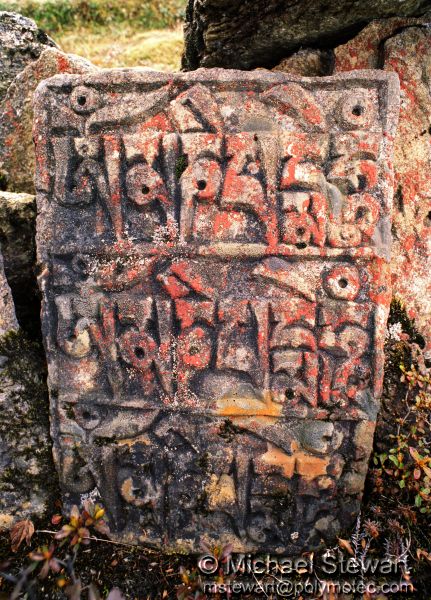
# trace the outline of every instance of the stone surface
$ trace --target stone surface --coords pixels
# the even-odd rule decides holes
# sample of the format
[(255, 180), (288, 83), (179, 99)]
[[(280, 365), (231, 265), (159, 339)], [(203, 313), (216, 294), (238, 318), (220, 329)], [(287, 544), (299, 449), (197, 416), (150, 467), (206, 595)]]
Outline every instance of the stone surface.
[(401, 17), (422, 15), (429, 6), (429, 0), (340, 0), (334, 3), (323, 0), (303, 0), (299, 2), (286, 2), (278, 0), (190, 0), (186, 11), (184, 69), (191, 70), (199, 67), (219, 67), (249, 69), (258, 66), (271, 68), (283, 58), (303, 47), (312, 46), (327, 48), (336, 46), (350, 38), (372, 20), (385, 17)]
[(10, 288), (5, 275), (3, 263), (3, 258), (0, 252), (0, 336), (3, 336), (11, 330), (16, 330), (18, 327), (18, 323), (16, 318), (12, 296)]
[(4, 269), (12, 292), (16, 313), (20, 324), (25, 330), (35, 334), (40, 330), (40, 307), (39, 292), (36, 279), (36, 251), (35, 244), (36, 222), (36, 207), (35, 196), (28, 194), (20, 194), (5, 192), (0, 192), (0, 243), (4, 260)]
[[(2, 256), (0, 252), (0, 531), (9, 528), (15, 521), (30, 517), (39, 516), (44, 512), (46, 499), (49, 495), (46, 477), (48, 470), (46, 464), (50, 446), (48, 432), (47, 395), (42, 393), (45, 405), (45, 411), (39, 404), (41, 388), (46, 389), (43, 380), (43, 372), (36, 371), (32, 353), (32, 344), (25, 342), (22, 334), (17, 333), (18, 327), (11, 292), (4, 273)], [(40, 420), (45, 416), (45, 425), (41, 424)]]
[(328, 75), (331, 73), (333, 66), (333, 60), (332, 53), (323, 50), (308, 48), (301, 50), (287, 58), (285, 58), (271, 70), (286, 72), (302, 76), (319, 76)]
[(371, 446), (382, 380), (383, 341), (390, 296), (388, 265), (392, 192), (391, 150), (397, 115), (397, 77), (370, 71), (329, 78), (301, 79), (279, 73), (204, 70), (178, 75), (122, 70), (83, 76), (59, 76), (42, 83), (36, 94), (35, 140), (37, 147), (38, 256), (43, 294), (43, 325), (49, 372), (55, 452), (66, 507), (88, 494), (101, 494), (114, 538), (153, 543), (178, 549), (198, 549), (200, 543), (231, 542), (236, 550), (257, 548), (293, 552), (316, 545), (356, 518)]
[(97, 69), (92, 64), (80, 57), (66, 54), (54, 48), (44, 50), (37, 59), (27, 66), (14, 80), (9, 87), (1, 106), (2, 114), (0, 121), (0, 175), (3, 182), (3, 187), (10, 191), (34, 193), (34, 146), (32, 136), (33, 110), (33, 95), (37, 86), (41, 81), (59, 73), (84, 73)]
[(0, 105), (3, 100), (10, 84), (17, 75), (31, 62), (37, 59), (43, 50), (50, 46), (55, 47), (55, 43), (40, 29), (39, 29), (34, 21), (23, 16), (12, 12), (0, 11)]
[(431, 27), (426, 20), (394, 20), (386, 22), (378, 21), (366, 28), (357, 38), (335, 50), (335, 67), (337, 72), (378, 66), (386, 71), (397, 73), (400, 79), (401, 92), (400, 118), (394, 148), (395, 194), (393, 221), (394, 244), (393, 248), (392, 273), (394, 294), (403, 300), (408, 313), (425, 339), (426, 354), (431, 357), (431, 255), (431, 94), (429, 82), (431, 78)]

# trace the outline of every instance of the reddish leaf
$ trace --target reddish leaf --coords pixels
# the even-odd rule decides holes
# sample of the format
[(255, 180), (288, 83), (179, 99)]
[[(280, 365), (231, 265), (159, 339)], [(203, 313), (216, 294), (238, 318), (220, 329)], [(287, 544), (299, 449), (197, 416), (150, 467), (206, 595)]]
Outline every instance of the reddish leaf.
[(344, 539), (338, 538), (338, 543), (340, 547), (346, 550), (347, 550), (347, 552), (353, 556), (354, 554), (351, 545), (349, 541)]
[(51, 519), (51, 523), (54, 525), (58, 525), (60, 523), (62, 519), (62, 515), (58, 514), (54, 515), (53, 515)]
[(24, 540), (28, 546), (35, 530), (32, 521), (28, 520), (23, 520), (16, 523), (15, 524), (10, 531), (11, 545), (12, 552), (16, 552)]
[(422, 549), (417, 549), (417, 556), (419, 560), (423, 557), (424, 558), (425, 558), (428, 563), (431, 564), (431, 553), (429, 553)]
[(419, 463), (420, 459), (421, 461), (420, 456), (416, 449), (412, 447), (409, 447), (409, 451), (414, 460), (418, 461)]

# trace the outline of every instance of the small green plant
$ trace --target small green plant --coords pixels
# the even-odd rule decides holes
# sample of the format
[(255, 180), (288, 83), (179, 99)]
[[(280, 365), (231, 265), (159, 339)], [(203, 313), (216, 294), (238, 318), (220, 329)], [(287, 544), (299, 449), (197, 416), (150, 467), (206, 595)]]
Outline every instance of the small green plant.
[(395, 434), (390, 434), (391, 446), (388, 451), (375, 454), (373, 461), (376, 468), (377, 484), (381, 487), (383, 483), (382, 476), (384, 474), (390, 477), (403, 492), (407, 504), (412, 497), (414, 507), (422, 513), (431, 513), (431, 466), (430, 443), (427, 437), (431, 404), (431, 371), (426, 365), (420, 349), (417, 345), (412, 344), (412, 364), (408, 369), (404, 363), (400, 363), (400, 381), (406, 385), (405, 404), (406, 408), (405, 414), (397, 418), (397, 430)]
[[(97, 538), (91, 533), (108, 534), (109, 530), (103, 518), (105, 511), (101, 506), (88, 501), (80, 511), (77, 506), (73, 506), (67, 522), (57, 531), (49, 532), (54, 538), (52, 543), (40, 546), (28, 553), (29, 563), (17, 574), (0, 572), (0, 576), (14, 586), (10, 599), (14, 600), (23, 596), (29, 599), (37, 598), (38, 580), (44, 580), (50, 575), (56, 577), (57, 588), (64, 589), (65, 595), (71, 600), (81, 600), (83, 592), (87, 590), (89, 600), (100, 600), (101, 596), (93, 583), (87, 587), (82, 585), (81, 581), (75, 572), (75, 564), (81, 545), (87, 545)], [(15, 524), (10, 533), (12, 552), (16, 552), (24, 541), (29, 545), (35, 532), (34, 524), (28, 519)], [(107, 596), (107, 600), (124, 600), (119, 591), (115, 588)], [(60, 525), (64, 519), (61, 515), (56, 514), (51, 519), (52, 525)]]

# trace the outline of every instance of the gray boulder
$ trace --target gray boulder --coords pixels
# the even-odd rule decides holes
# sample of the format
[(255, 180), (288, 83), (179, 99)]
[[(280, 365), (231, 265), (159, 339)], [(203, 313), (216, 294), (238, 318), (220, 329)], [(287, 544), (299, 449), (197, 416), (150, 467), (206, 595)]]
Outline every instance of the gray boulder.
[(42, 51), (48, 47), (56, 47), (55, 42), (49, 38), (45, 32), (38, 28), (34, 21), (23, 16), (12, 12), (0, 11), (0, 104), (3, 100), (7, 90), (13, 79), (31, 62), (37, 59), (40, 55)]
[(350, 39), (373, 19), (395, 16), (415, 16), (423, 14), (429, 6), (429, 0), (342, 0), (335, 2), (324, 0), (304, 0), (300, 1), (264, 0), (189, 0), (186, 15), (185, 38), (185, 50), (183, 58), (183, 68), (188, 71), (200, 67), (218, 67), (248, 69), (260, 66), (270, 68), (274, 66), (283, 58), (303, 47), (331, 48)]

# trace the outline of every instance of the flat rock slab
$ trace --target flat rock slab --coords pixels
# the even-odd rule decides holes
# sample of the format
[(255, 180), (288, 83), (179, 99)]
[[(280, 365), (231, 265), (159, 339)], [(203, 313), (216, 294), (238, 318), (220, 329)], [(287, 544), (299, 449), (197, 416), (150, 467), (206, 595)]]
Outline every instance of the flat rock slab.
[(383, 342), (390, 295), (388, 266), (393, 175), (391, 157), (398, 107), (398, 77), (372, 70), (326, 78), (302, 79), (282, 74), (203, 70), (187, 74), (165, 74), (130, 70), (110, 71), (81, 76), (61, 75), (41, 83), (36, 94), (35, 138), (37, 147), (38, 254), (42, 268), (43, 326), (48, 358), (55, 454), (67, 506), (90, 494), (102, 496), (115, 539), (146, 542), (178, 549), (199, 549), (200, 543), (231, 542), (236, 550), (266, 549), (293, 552), (315, 545), (352, 521), (358, 509), (369, 457), (382, 382)]

